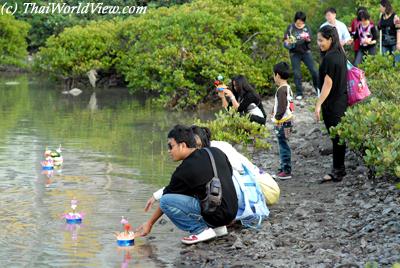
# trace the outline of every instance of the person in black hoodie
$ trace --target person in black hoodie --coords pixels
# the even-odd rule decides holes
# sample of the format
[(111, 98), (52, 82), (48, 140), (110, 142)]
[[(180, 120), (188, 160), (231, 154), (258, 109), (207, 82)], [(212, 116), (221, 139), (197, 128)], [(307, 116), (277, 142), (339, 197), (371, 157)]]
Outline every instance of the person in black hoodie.
[(239, 75), (232, 78), (232, 82), (230, 87), (232, 90), (226, 88), (222, 91), (219, 91), (218, 94), (221, 99), (223, 108), (232, 107), (238, 111), (241, 115), (246, 114), (250, 114), (250, 121), (258, 123), (262, 125), (266, 124), (266, 114), (263, 106), (261, 97), (257, 94), (252, 86), (248, 82), (244, 75)]
[(214, 176), (212, 165), (208, 153), (203, 149), (196, 149), (196, 142), (194, 134), (191, 128), (177, 124), (168, 134), (168, 150), (171, 157), (174, 161), (182, 161), (180, 165), (175, 170), (168, 185), (160, 191), (159, 196), (156, 192), (147, 202), (145, 209), (147, 212), (158, 198), (160, 203), (150, 219), (136, 230), (138, 236), (145, 236), (149, 234), (155, 222), (164, 214), (181, 230), (190, 232), (190, 236), (180, 239), (183, 244), (192, 244), (208, 240), (218, 236), (227, 235), (227, 230), (226, 226), (234, 220), (238, 209), (238, 202), (234, 185), (232, 179), (232, 168), (225, 154), (217, 148), (209, 148), (214, 158), (218, 176), (221, 182), (222, 190), (222, 204), (212, 213), (205, 213), (201, 210), (200, 201), (205, 198), (206, 192), (206, 185)]

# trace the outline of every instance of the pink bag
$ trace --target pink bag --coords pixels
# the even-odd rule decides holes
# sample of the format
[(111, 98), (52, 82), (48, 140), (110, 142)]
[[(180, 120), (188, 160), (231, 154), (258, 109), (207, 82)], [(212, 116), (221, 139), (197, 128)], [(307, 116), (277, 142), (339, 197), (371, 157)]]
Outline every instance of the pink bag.
[(354, 66), (348, 61), (347, 62), (347, 85), (348, 101), (348, 105), (351, 106), (358, 102), (362, 101), (363, 100), (371, 94), (367, 85), (365, 76), (364, 71)]

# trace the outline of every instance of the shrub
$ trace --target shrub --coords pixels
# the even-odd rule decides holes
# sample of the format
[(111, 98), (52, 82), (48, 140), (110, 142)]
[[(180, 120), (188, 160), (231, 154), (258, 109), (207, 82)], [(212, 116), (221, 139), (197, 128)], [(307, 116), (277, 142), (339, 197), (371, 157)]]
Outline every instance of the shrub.
[(367, 166), (379, 176), (387, 174), (396, 176), (400, 178), (400, 122), (398, 119), (400, 116), (400, 108), (397, 103), (385, 102), (374, 98), (369, 102), (365, 103), (361, 103), (349, 109), (339, 125), (332, 129), (332, 135), (338, 134), (343, 142), (344, 140), (350, 148), (360, 154), (363, 158)]
[(201, 0), (188, 4), (166, 8), (160, 8), (150, 13), (122, 21), (93, 23), (86, 27), (78, 26), (68, 29), (56, 37), (51, 37), (39, 54), (40, 66), (44, 71), (65, 75), (80, 75), (93, 68), (111, 68), (115, 62), (117, 72), (124, 75), (132, 91), (141, 91), (154, 93), (160, 96), (160, 102), (176, 108), (192, 107), (209, 97), (213, 79), (219, 74), (229, 77), (238, 74), (245, 74), (261, 93), (267, 91), (271, 85), (271, 74), (273, 64), (284, 57), (281, 37), (285, 27), (282, 17), (274, 3), (267, 3), (251, 0), (238, 4), (233, 1), (221, 1)]
[(208, 127), (212, 134), (212, 140), (221, 140), (233, 143), (234, 144), (243, 144), (246, 150), (248, 145), (250, 145), (255, 149), (270, 149), (270, 144), (266, 140), (270, 135), (269, 131), (266, 127), (254, 122), (250, 122), (248, 116), (241, 116), (238, 112), (231, 108), (229, 111), (222, 110), (215, 114), (215, 120), (210, 120), (202, 123), (200, 120), (196, 120), (195, 124), (201, 126)]
[(23, 66), (27, 56), (27, 44), (26, 39), (29, 28), (28, 24), (16, 20), (10, 15), (5, 14), (0, 16), (0, 65), (10, 65)]
[(400, 67), (394, 67), (393, 64), (392, 57), (387, 55), (377, 55), (375, 56), (368, 56), (364, 61), (360, 67), (365, 71), (368, 81), (367, 81), (373, 95), (377, 97), (382, 100), (400, 103), (400, 87), (397, 85), (400, 80)]
[(113, 68), (116, 57), (116, 49), (118, 45), (116, 38), (114, 21), (92, 22), (87, 27), (79, 26), (68, 28), (58, 36), (53, 36), (48, 39), (46, 43), (46, 47), (42, 48), (37, 55), (36, 67), (43, 71), (59, 76), (66, 77), (78, 77), (83, 75), (91, 69), (103, 69), (107, 70)]

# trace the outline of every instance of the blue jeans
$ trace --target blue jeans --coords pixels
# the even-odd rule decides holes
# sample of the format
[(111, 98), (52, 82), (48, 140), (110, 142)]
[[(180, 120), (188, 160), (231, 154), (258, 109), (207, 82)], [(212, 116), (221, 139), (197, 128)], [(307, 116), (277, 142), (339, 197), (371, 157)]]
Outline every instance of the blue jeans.
[(201, 215), (201, 209), (199, 200), (193, 197), (185, 195), (177, 194), (164, 194), (160, 200), (160, 207), (164, 214), (166, 214), (171, 221), (181, 230), (190, 232), (190, 233), (195, 235), (200, 233), (209, 227)]
[(354, 66), (358, 66), (363, 61), (363, 57), (366, 55), (376, 55), (376, 50), (375, 46), (374, 46), (367, 49), (362, 49), (360, 48), (357, 53), (354, 62)]
[(279, 148), (280, 164), (280, 171), (283, 171), (288, 174), (291, 174), (291, 168), (292, 170), (291, 161), (291, 150), (288, 144), (288, 140), (286, 136), (285, 135), (284, 129), (287, 128), (292, 128), (292, 124), (291, 120), (283, 123), (280, 127), (275, 126), (274, 128), (277, 136)]
[[(382, 54), (386, 54), (388, 51), (391, 55), (392, 54), (396, 51), (396, 45), (392, 45), (394, 46), (382, 46)], [(400, 54), (397, 54), (394, 58), (394, 65), (399, 62), (400, 62)]]
[(294, 81), (296, 88), (296, 95), (303, 95), (302, 81), (301, 68), (301, 62), (302, 60), (310, 72), (312, 77), (314, 89), (317, 91), (318, 83), (318, 74), (314, 66), (314, 63), (312, 57), (311, 51), (309, 51), (305, 53), (290, 53), (290, 57), (293, 71), (294, 75)]

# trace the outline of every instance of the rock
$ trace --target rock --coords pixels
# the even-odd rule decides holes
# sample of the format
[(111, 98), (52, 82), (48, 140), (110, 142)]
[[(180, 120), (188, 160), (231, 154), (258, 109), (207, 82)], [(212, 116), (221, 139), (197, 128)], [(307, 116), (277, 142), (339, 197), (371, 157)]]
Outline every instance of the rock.
[(316, 127), (312, 128), (309, 132), (308, 130), (307, 136), (310, 136), (314, 133), (321, 133), (321, 131), (319, 127)]
[(389, 207), (389, 208), (384, 209), (382, 213), (383, 217), (384, 216), (388, 214), (392, 211), (393, 211), (393, 209)]
[(395, 199), (391, 196), (387, 196), (384, 201), (385, 204), (388, 204), (394, 200)]
[(236, 249), (241, 249), (246, 247), (243, 243), (241, 239), (242, 238), (237, 237), (236, 241), (234, 243), (231, 247), (231, 248)]

